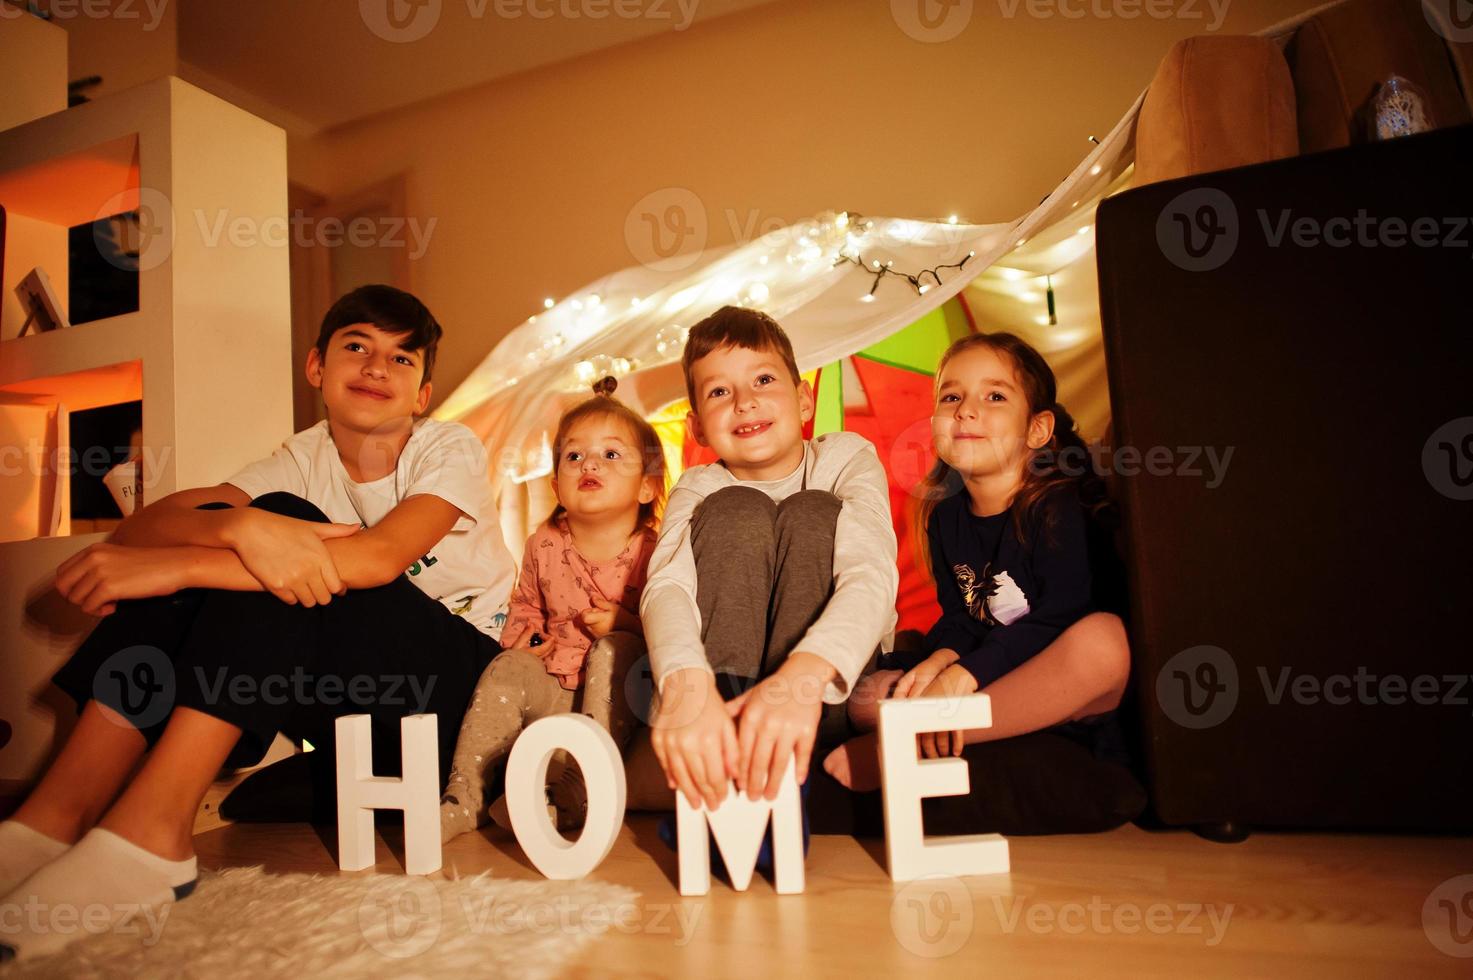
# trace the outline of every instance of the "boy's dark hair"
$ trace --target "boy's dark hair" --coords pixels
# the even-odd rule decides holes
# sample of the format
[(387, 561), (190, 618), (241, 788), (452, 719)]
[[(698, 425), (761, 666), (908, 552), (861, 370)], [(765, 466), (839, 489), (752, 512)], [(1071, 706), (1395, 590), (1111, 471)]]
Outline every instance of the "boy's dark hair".
[(717, 310), (691, 328), (682, 356), (682, 368), (690, 404), (693, 410), (697, 402), (692, 371), (695, 362), (715, 351), (729, 346), (778, 354), (790, 372), (796, 386), (801, 380), (790, 340), (775, 319), (760, 311), (727, 305)]
[(421, 385), (430, 381), (438, 344), (443, 332), (435, 318), (420, 300), (408, 292), (384, 284), (374, 284), (359, 287), (345, 294), (334, 303), (324, 317), (315, 346), (320, 357), (325, 358), (332, 335), (339, 330), (354, 324), (367, 323), (396, 336), (407, 335), (399, 344), (406, 350), (420, 353), (423, 365)]

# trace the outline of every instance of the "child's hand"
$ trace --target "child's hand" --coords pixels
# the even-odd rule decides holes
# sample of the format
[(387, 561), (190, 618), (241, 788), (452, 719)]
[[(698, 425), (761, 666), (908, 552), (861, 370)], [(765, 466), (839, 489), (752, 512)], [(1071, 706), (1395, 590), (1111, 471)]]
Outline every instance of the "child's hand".
[(530, 641), (532, 633), (531, 623), (524, 623), (508, 624), (497, 641), (503, 650), (511, 649), (526, 645), (524, 641)]
[(704, 802), (708, 809), (715, 809), (725, 799), (728, 781), (737, 773), (738, 749), (735, 726), (724, 707), (712, 675), (700, 669), (688, 668), (671, 672), (662, 682), (656, 709), (651, 718), (651, 745), (666, 774), (669, 788), (683, 792), (691, 806), (699, 808)]
[(582, 626), (596, 641), (614, 630), (621, 607), (617, 603), (598, 597), (593, 597), (594, 608), (585, 610), (579, 614), (579, 621)]
[(58, 568), (56, 586), (61, 595), (90, 615), (99, 616), (111, 614), (119, 600), (169, 595), (185, 587), (182, 563), (175, 548), (127, 547), (104, 542), (92, 545), (72, 556)]
[(915, 667), (904, 674), (896, 685), (891, 697), (898, 698), (919, 697), (939, 674), (958, 660), (960, 656), (955, 651), (945, 648), (936, 651)]
[(764, 794), (769, 801), (776, 798), (782, 777), (791, 759), (800, 785), (805, 781), (822, 709), (824, 687), (836, 674), (835, 668), (818, 656), (800, 651), (792, 653), (776, 672), (725, 706), (733, 718), (739, 718), (739, 738), (740, 754), (736, 777), (738, 788), (746, 791), (752, 801)]
[(334, 595), (342, 594), (345, 589), (324, 543), (326, 539), (346, 537), (361, 529), (356, 525), (322, 523), (298, 520), (249, 508), (237, 508), (227, 538), (247, 570), (267, 590), (283, 602), (311, 607), (329, 602)]
[[(921, 696), (930, 697), (951, 697), (972, 694), (977, 690), (977, 681), (970, 672), (954, 663), (940, 673), (923, 692)], [(948, 755), (960, 757), (964, 744), (963, 731), (922, 732), (917, 738), (924, 758), (937, 758)]]

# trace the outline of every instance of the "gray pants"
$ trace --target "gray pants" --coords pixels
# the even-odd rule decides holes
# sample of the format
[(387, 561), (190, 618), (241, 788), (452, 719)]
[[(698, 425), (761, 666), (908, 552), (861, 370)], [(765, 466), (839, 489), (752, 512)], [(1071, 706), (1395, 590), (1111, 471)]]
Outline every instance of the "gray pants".
[(708, 496), (697, 509), (692, 520), (692, 546), (697, 572), (697, 600), (702, 619), (702, 641), (724, 698), (730, 698), (776, 670), (816, 620), (832, 594), (834, 533), (842, 503), (832, 492), (805, 489), (777, 503), (761, 490), (733, 485)]
[[(777, 503), (758, 489), (735, 485), (711, 494), (698, 507), (692, 519), (692, 546), (697, 572), (697, 595), (707, 659), (717, 674), (718, 691), (728, 700), (777, 669), (816, 620), (833, 592), (833, 540), (842, 501), (828, 491), (803, 490)], [(631, 810), (673, 810), (674, 798), (649, 741), (649, 729), (639, 729), (627, 758), (628, 805)], [(819, 743), (836, 741), (848, 729), (843, 705), (825, 705), (819, 733)]]

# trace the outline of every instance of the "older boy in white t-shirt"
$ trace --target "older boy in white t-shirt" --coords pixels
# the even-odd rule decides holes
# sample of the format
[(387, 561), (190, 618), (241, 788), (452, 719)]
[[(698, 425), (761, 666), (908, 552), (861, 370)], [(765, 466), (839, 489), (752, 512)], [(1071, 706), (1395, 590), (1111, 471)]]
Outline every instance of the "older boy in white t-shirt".
[(322, 391), (328, 418), (218, 486), (178, 492), (128, 517), (106, 543), (89, 547), (58, 569), (57, 588), (66, 598), (103, 620), (54, 679), (82, 708), (77, 728), (32, 795), (0, 829), (0, 960), (45, 955), (75, 938), (36, 920), (2, 914), (12, 905), (112, 909), (165, 904), (192, 891), (196, 875), (191, 831), (200, 800), (222, 765), (257, 761), (278, 730), (316, 745), (318, 787), (330, 793), (334, 718), (364, 712), (373, 719), (376, 772), (393, 772), (398, 763), (398, 719), (421, 711), (438, 714), (441, 784), (445, 780), (463, 709), (484, 666), (496, 653), (515, 572), (493, 513), (484, 448), (466, 427), (417, 418), (429, 404), (431, 368), (442, 329), (416, 297), (387, 286), (367, 286), (345, 295), (328, 312), (306, 366), (307, 379)]

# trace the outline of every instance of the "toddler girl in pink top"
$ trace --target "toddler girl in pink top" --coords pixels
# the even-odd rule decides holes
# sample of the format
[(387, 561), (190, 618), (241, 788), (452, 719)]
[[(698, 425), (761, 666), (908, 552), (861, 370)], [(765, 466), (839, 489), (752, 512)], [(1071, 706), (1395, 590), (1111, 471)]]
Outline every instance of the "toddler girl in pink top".
[[(483, 672), (464, 718), (441, 808), (442, 841), (477, 828), (504, 806), (501, 800), (487, 808), (487, 789), (521, 730), (541, 717), (577, 711), (603, 724), (622, 748), (635, 720), (624, 695), (625, 674), (645, 653), (637, 611), (656, 537), (657, 515), (666, 490), (663, 448), (652, 425), (611, 396), (616, 382), (609, 377), (594, 387), (598, 394), (563, 414), (553, 441), (553, 489), (559, 505), (527, 541), (518, 583), (500, 642), (504, 649)], [(580, 827), (587, 799), (575, 769), (557, 765), (550, 794), (561, 830)]]

